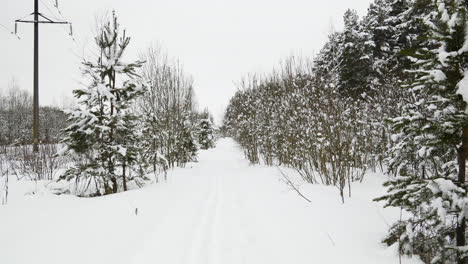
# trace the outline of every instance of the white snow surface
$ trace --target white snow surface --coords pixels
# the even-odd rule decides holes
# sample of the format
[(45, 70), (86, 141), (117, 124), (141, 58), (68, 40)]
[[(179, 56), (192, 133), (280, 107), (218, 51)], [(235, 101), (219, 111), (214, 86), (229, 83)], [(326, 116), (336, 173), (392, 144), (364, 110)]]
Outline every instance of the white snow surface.
[[(11, 182), (9, 204), (0, 208), (0, 264), (109, 263), (165, 263), (233, 264), (250, 263), (260, 264), (289, 263), (299, 264), (322, 263), (392, 264), (399, 263), (396, 246), (388, 248), (380, 243), (390, 224), (399, 218), (399, 209), (383, 209), (381, 205), (371, 200), (385, 192), (381, 185), (386, 177), (378, 174), (367, 174), (364, 182), (353, 186), (353, 196), (342, 205), (336, 188), (317, 185), (300, 184), (299, 189), (312, 203), (305, 201), (283, 182), (277, 168), (250, 165), (244, 158), (241, 151), (232, 139), (220, 139), (215, 149), (200, 152), (199, 162), (191, 164), (186, 168), (169, 171), (168, 182), (155, 184), (142, 189), (96, 198), (80, 198), (69, 195), (56, 196), (49, 193), (40, 181), (36, 186), (31, 182)], [(403, 257), (404, 264), (421, 263), (418, 259)], [(294, 179), (293, 170), (282, 169)], [(24, 195), (33, 190), (35, 194)]]

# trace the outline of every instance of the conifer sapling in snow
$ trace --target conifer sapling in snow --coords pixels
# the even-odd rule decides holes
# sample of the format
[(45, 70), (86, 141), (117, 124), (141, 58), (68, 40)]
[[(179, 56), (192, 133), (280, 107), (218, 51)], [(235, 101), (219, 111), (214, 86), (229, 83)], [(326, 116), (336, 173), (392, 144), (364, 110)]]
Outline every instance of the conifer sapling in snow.
[(69, 112), (69, 120), (71, 124), (64, 131), (65, 136), (63, 140), (64, 148), (60, 154), (72, 153), (79, 154), (84, 158), (62, 176), (62, 179), (73, 180), (77, 183), (78, 193), (82, 194), (89, 189), (94, 191), (88, 191), (87, 195), (100, 195), (118, 192), (120, 189), (127, 190), (127, 178), (130, 167), (135, 164), (140, 151), (139, 144), (141, 135), (136, 128), (139, 117), (132, 112), (132, 106), (137, 98), (143, 94), (145, 90), (144, 86), (133, 79), (136, 75), (135, 70), (141, 66), (143, 62), (123, 63), (122, 57), (131, 40), (124, 31), (120, 31), (117, 18), (113, 12), (111, 19), (101, 26), (99, 34), (95, 39), (101, 55), (96, 61), (84, 61), (83, 73), (90, 81), (89, 86), (72, 91), (79, 102), (79, 108)]

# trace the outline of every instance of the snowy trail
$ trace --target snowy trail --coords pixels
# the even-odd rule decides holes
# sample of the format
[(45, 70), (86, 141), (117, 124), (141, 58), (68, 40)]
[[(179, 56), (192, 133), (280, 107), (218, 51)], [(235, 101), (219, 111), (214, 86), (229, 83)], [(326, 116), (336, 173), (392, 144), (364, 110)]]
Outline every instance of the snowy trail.
[[(382, 176), (371, 175), (368, 182), (354, 187), (355, 196), (343, 205), (334, 187), (304, 185), (300, 188), (313, 202), (307, 203), (284, 184), (275, 168), (249, 165), (232, 139), (221, 139), (216, 148), (200, 153), (199, 161), (185, 168), (170, 171), (168, 183), (161, 183), (139, 190), (93, 199), (82, 199), (70, 196), (55, 196), (47, 194), (24, 196), (25, 189), (20, 184), (12, 185), (13, 195), (9, 205), (0, 209), (0, 263), (139, 263), (189, 264), (298, 263), (337, 263), (382, 264), (399, 263), (395, 248), (385, 248), (379, 243), (388, 228), (385, 221), (391, 222), (397, 219), (400, 212), (383, 208), (370, 200), (382, 192)], [(404, 259), (405, 263), (420, 263), (413, 259)]]
[[(181, 259), (173, 263), (245, 263), (242, 259), (246, 240), (242, 226), (239, 222), (239, 216), (243, 214), (237, 193), (242, 191), (241, 186), (232, 181), (238, 177), (239, 162), (232, 162), (240, 159), (238, 155), (226, 155), (233, 150), (223, 149), (223, 144), (216, 149), (202, 153), (199, 163), (194, 164), (193, 168), (188, 168), (186, 172), (195, 176), (186, 184), (191, 187), (184, 190), (187, 201), (184, 205), (174, 208), (167, 217), (173, 223), (176, 218), (177, 224), (164, 223), (164, 230), (160, 229), (153, 230), (151, 235), (152, 239), (147, 242), (143, 250), (134, 258), (134, 263), (153, 263), (154, 260), (174, 261), (179, 253)], [(169, 244), (161, 237), (173, 237), (182, 244)], [(181, 251), (177, 253), (172, 251), (174, 247)], [(225, 147), (234, 147), (229, 144)], [(166, 256), (167, 251), (171, 253)]]

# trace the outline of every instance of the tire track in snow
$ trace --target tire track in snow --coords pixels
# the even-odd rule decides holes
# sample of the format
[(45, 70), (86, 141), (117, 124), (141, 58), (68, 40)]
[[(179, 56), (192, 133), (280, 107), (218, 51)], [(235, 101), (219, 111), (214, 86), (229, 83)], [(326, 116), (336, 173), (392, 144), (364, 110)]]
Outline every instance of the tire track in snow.
[[(193, 227), (194, 232), (192, 236), (190, 246), (185, 250), (189, 251), (183, 263), (198, 264), (208, 264), (208, 252), (212, 250), (208, 246), (212, 238), (213, 226), (217, 210), (217, 204), (219, 200), (219, 187), (217, 182), (215, 182), (214, 187), (208, 188), (211, 190), (210, 193), (209, 198), (198, 217), (196, 223)], [(216, 181), (218, 181), (218, 177), (219, 176), (215, 175), (210, 177), (216, 177)]]
[[(132, 263), (138, 264), (147, 263), (153, 263), (152, 258), (170, 261), (167, 263), (187, 263), (187, 255), (189, 254), (192, 243), (191, 239), (196, 231), (194, 227), (200, 224), (202, 216), (201, 215), (210, 200), (212, 186), (202, 186), (203, 188), (195, 191), (190, 186), (194, 184), (188, 184), (189, 187), (180, 190), (172, 189), (166, 192), (165, 196), (169, 195), (170, 204), (165, 204), (165, 206), (158, 206), (157, 209), (149, 206), (142, 211), (146, 214), (151, 215), (151, 221), (146, 220), (139, 223), (148, 227), (147, 233), (141, 244), (140, 254), (136, 254)], [(180, 199), (177, 190), (188, 194), (185, 199)]]
[(216, 180), (216, 191), (215, 189), (216, 195), (216, 199), (215, 204), (213, 208), (212, 216), (207, 226), (210, 230), (205, 237), (204, 241), (203, 246), (204, 247), (203, 252), (205, 255), (207, 262), (202, 262), (209, 264), (215, 264), (220, 263), (219, 256), (218, 257), (219, 249), (219, 221), (220, 213), (224, 199), (222, 185), (223, 187), (223, 178), (219, 174), (215, 174)]
[[(238, 192), (230, 191), (230, 202), (232, 203), (236, 218), (234, 222), (236, 227), (236, 237), (238, 245), (237, 250), (237, 257), (239, 258), (236, 263), (240, 263), (242, 264), (247, 263), (247, 252), (249, 241), (249, 236), (247, 233), (246, 225), (242, 215), (243, 206), (242, 205), (239, 194)], [(232, 175), (230, 180), (234, 180), (240, 176), (237, 175)], [(238, 185), (239, 183), (239, 179), (237, 179), (235, 184)], [(238, 187), (240, 186), (235, 186)]]

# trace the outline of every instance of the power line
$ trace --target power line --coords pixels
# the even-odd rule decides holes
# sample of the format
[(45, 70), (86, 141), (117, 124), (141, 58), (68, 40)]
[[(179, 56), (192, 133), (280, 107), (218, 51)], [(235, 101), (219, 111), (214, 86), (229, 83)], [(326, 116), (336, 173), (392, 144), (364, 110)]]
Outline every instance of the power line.
[(0, 24), (1, 27), (12, 35), (14, 35), (17, 39), (21, 40), (21, 38), (6, 26), (2, 24)]
[(55, 16), (53, 11), (48, 7), (48, 5), (41, 0), (40, 0), (41, 4), (50, 12), (49, 16), (56, 20), (60, 21), (61, 20), (62, 20), (63, 23), (64, 21), (64, 20), (60, 19)]
[[(100, 56), (98, 53), (98, 51), (96, 51), (90, 48), (85, 42), (78, 32), (73, 32), (73, 35), (71, 36), (73, 41), (77, 47), (77, 48), (81, 48), (84, 50), (86, 49), (88, 52), (97, 57), (101, 57)], [(49, 0), (54, 8), (55, 8), (57, 12), (63, 20), (68, 21), (69, 21), (69, 19), (63, 15), (63, 14), (59, 7), (58, 2), (59, 4), (58, 0)], [(41, 0), (40, 0), (41, 2), (43, 1)]]
[[(59, 7), (58, 6), (58, 0), (55, 0), (53, 4), (54, 8), (56, 9), (58, 13), (62, 18), (64, 20), (68, 20), (68, 19), (64, 17)], [(54, 0), (50, 0), (52, 1)]]
[[(78, 52), (73, 50), (70, 50), (70, 52), (73, 56), (77, 58), (82, 59), (85, 57), (85, 50), (94, 56), (98, 57), (100, 56), (97, 51), (96, 51), (89, 47), (83, 39), (78, 32), (72, 32), (72, 28), (70, 28), (70, 33), (68, 34), (71, 38), (74, 44), (76, 49), (78, 49)], [(63, 13), (60, 9), (58, 5), (58, 0), (50, 0), (52, 5), (56, 12), (55, 12), (51, 9), (47, 3), (42, 0), (39, 0), (44, 7), (49, 11), (51, 17), (59, 21), (69, 21), (69, 19), (63, 15)], [(62, 18), (57, 18), (56, 13)], [(81, 51), (82, 55), (80, 56), (79, 54)], [(71, 22), (70, 25), (71, 27)]]
[[(85, 49), (93, 55), (95, 56), (99, 56), (96, 51), (94, 51), (85, 44), (85, 42), (80, 36), (78, 32), (72, 32), (72, 34), (68, 34), (71, 36), (72, 40), (77, 48), (81, 48)], [(49, 0), (53, 2), (52, 5), (61, 18), (53, 17), (57, 20), (68, 21), (70, 20), (64, 16), (58, 5), (58, 0)], [(50, 11), (48, 12), (54, 13), (48, 6), (46, 2), (45, 4), (42, 0), (40, 0), (43, 5)], [(77, 55), (74, 51), (73, 54), (74, 56), (78, 56)]]

